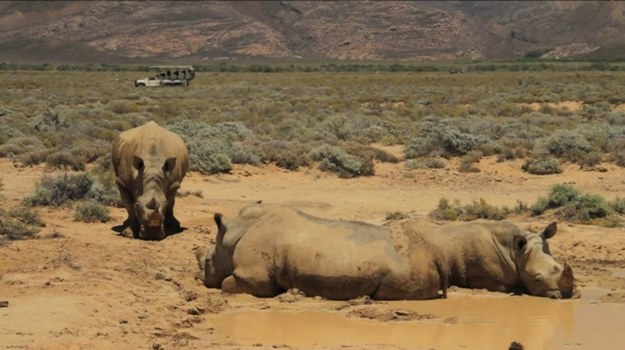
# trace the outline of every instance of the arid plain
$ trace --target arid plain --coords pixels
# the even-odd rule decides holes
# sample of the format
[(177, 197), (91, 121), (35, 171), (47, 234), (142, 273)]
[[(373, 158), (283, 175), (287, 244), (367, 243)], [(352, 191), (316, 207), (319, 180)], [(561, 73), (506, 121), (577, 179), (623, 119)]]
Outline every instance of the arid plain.
[[(228, 295), (204, 287), (196, 278), (198, 271), (193, 249), (211, 245), (215, 237), (214, 212), (233, 217), (242, 206), (257, 200), (295, 206), (311, 214), (327, 218), (356, 220), (387, 225), (390, 212), (437, 222), (427, 217), (443, 197), (465, 203), (481, 199), (492, 205), (513, 208), (520, 202), (530, 204), (547, 194), (554, 184), (569, 184), (584, 192), (601, 195), (610, 200), (625, 192), (625, 169), (606, 157), (591, 167), (564, 160), (560, 174), (534, 175), (521, 170), (526, 157), (502, 161), (495, 155), (484, 155), (474, 165), (480, 172), (459, 172), (460, 157), (441, 158), (444, 168), (407, 167), (403, 145), (387, 141), (369, 144), (398, 158), (394, 163), (374, 160), (375, 175), (347, 179), (318, 169), (317, 162), (301, 166), (294, 171), (269, 164), (233, 164), (230, 173), (206, 174), (192, 170), (183, 182), (175, 209), (185, 231), (158, 242), (137, 240), (120, 235), (113, 229), (125, 219), (125, 210), (108, 205), (112, 220), (104, 223), (76, 222), (72, 206), (37, 207), (46, 225), (35, 239), (10, 241), (0, 247), (0, 301), (8, 301), (7, 307), (0, 308), (0, 348), (13, 349), (176, 349), (184, 348), (263, 349), (340, 349), (503, 349), (516, 340), (529, 349), (617, 349), (625, 340), (620, 328), (625, 320), (625, 245), (624, 228), (564, 221), (550, 212), (536, 216), (512, 212), (507, 219), (534, 232), (552, 221), (558, 221), (559, 232), (551, 241), (551, 251), (558, 261), (571, 263), (582, 293), (581, 300), (554, 300), (454, 288), (447, 299), (426, 301), (382, 302), (362, 298), (345, 302), (306, 297), (292, 291), (268, 300), (244, 295)], [(166, 106), (167, 99), (176, 99), (177, 90), (137, 92), (124, 85), (130, 72), (108, 78), (101, 91), (93, 81), (68, 81), (76, 95), (55, 91), (35, 74), (15, 80), (5, 98), (22, 94), (19, 101), (3, 104), (9, 110), (33, 118), (49, 103), (59, 111), (84, 110), (86, 105), (100, 103), (105, 99), (120, 101), (124, 94), (151, 94), (157, 109), (148, 104), (129, 104), (130, 112), (113, 112), (111, 119), (122, 126), (136, 115), (171, 122), (163, 113), (184, 113), (193, 117), (195, 109), (208, 111), (228, 109), (197, 103), (180, 112)], [(25, 166), (17, 157), (0, 159), (2, 206), (14, 207), (32, 193), (43, 175), (77, 174), (75, 170), (49, 168), (43, 163)], [(239, 93), (254, 92), (256, 85), (236, 81), (233, 86)], [(31, 113), (19, 105), (33, 93), (31, 105), (42, 106)], [(583, 103), (572, 101), (565, 107), (580, 113)], [(269, 103), (265, 101), (251, 109), (263, 114)], [(327, 101), (332, 106), (325, 113), (350, 108)], [(506, 86), (516, 86), (527, 74), (521, 73)], [(538, 105), (523, 108), (542, 108), (548, 102), (524, 100)], [(388, 118), (383, 110), (388, 105), (378, 105), (380, 118)], [(82, 114), (66, 114), (69, 120), (77, 121)], [(220, 75), (215, 77), (226, 85), (229, 75)], [(612, 101), (612, 111), (618, 111), (620, 101)], [(198, 80), (198, 87), (211, 80), (207, 77)], [(82, 73), (96, 78), (107, 73)], [(345, 95), (347, 90), (337, 87), (336, 94)], [(96, 168), (92, 163), (85, 164), (87, 172)], [(365, 104), (355, 101), (351, 108), (360, 108)], [(408, 98), (406, 93), (393, 102)], [(454, 113), (462, 104), (447, 111)]]

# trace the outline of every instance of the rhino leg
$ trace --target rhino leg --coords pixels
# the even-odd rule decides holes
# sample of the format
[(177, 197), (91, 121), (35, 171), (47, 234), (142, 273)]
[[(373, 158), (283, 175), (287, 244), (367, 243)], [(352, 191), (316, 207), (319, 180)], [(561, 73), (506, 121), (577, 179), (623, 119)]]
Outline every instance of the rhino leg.
[(135, 200), (131, 193), (118, 179), (116, 182), (120, 193), (121, 199), (126, 209), (128, 214), (128, 218), (123, 222), (123, 227), (129, 227), (132, 231), (134, 238), (138, 238), (140, 231), (140, 224), (135, 214), (134, 205)]
[(174, 202), (176, 201), (172, 200), (165, 210), (164, 215), (164, 227), (172, 229), (177, 230), (181, 228), (180, 222), (175, 217), (173, 213)]
[(253, 295), (257, 297), (273, 297), (279, 294), (281, 290), (274, 281), (267, 276), (261, 279), (255, 278), (246, 278), (236, 274), (231, 275), (224, 279), (221, 285), (222, 291), (228, 293), (245, 293)]

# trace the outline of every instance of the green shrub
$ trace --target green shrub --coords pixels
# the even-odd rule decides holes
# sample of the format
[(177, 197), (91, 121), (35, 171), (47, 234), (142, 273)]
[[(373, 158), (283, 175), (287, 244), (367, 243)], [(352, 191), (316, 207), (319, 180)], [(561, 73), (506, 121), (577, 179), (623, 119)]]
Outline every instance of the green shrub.
[(429, 216), (435, 219), (439, 220), (452, 221), (458, 220), (462, 213), (462, 207), (461, 209), (460, 204), (457, 200), (452, 207), (452, 205), (447, 198), (441, 198), (436, 209), (434, 211), (430, 212)]
[(348, 178), (362, 176), (370, 176), (374, 174), (374, 170), (373, 163), (350, 155), (340, 148), (333, 146), (324, 145), (312, 150), (309, 155), (312, 160), (319, 162), (319, 169), (323, 171), (338, 173), (341, 178)]
[[(591, 194), (584, 194), (568, 184), (555, 184), (551, 189), (548, 198), (541, 197), (530, 208), (532, 215), (541, 215), (549, 209), (555, 209), (555, 215), (565, 220), (584, 223), (594, 222), (597, 219), (604, 219), (611, 215), (613, 211), (611, 207), (602, 196)], [(622, 204), (621, 202), (617, 207)]]
[(36, 185), (34, 193), (24, 198), (23, 203), (30, 206), (53, 206), (57, 207), (62, 205), (69, 201), (81, 200), (87, 198), (94, 180), (87, 174), (71, 175), (65, 174), (57, 177), (52, 177), (44, 175), (38, 184)]
[(428, 158), (420, 160), (411, 159), (405, 162), (405, 169), (442, 169), (446, 166), (444, 161), (440, 159), (436, 158)]
[(26, 224), (17, 220), (13, 219), (0, 215), (0, 238), (4, 239), (13, 240), (21, 240), (35, 237), (39, 232), (39, 228)]
[(42, 113), (35, 117), (32, 125), (34, 130), (41, 132), (56, 131), (70, 127), (69, 126), (69, 122), (55, 110), (51, 108), (46, 108)]
[(552, 157), (548, 156), (539, 156), (538, 158), (534, 159), (527, 160), (522, 166), (522, 170), (535, 175), (542, 175), (557, 174), (562, 173), (563, 169), (558, 160)]
[(536, 202), (532, 204), (529, 208), (530, 212), (534, 216), (542, 215), (549, 207), (549, 199), (544, 197), (539, 197)]
[(229, 173), (232, 169), (231, 161), (228, 155), (224, 152), (223, 148), (220, 144), (211, 142), (202, 143), (189, 145), (191, 169), (204, 174)]
[(577, 214), (577, 220), (583, 222), (587, 222), (591, 220), (591, 219), (600, 218), (607, 216), (609, 212), (609, 206), (605, 199), (599, 195), (589, 194), (585, 194), (581, 196), (576, 204)]
[(613, 201), (609, 202), (609, 206), (616, 212), (620, 214), (625, 214), (625, 198), (620, 197), (616, 197)]
[(480, 144), (486, 143), (487, 140), (461, 131), (457, 127), (441, 122), (434, 122), (426, 121), (421, 124), (421, 130), (419, 136), (411, 140), (406, 146), (404, 152), (407, 159), (433, 155), (440, 155), (446, 157), (461, 156), (477, 149)]
[(81, 171), (85, 170), (85, 163), (76, 157), (72, 155), (66, 151), (57, 151), (46, 156), (46, 163), (48, 167), (53, 168), (68, 170)]
[(594, 150), (593, 149), (589, 142), (584, 137), (578, 133), (570, 130), (556, 130), (541, 146), (547, 153), (556, 157), (574, 162), (578, 162), (587, 154)]
[(204, 153), (199, 155), (193, 162), (195, 164), (193, 168), (201, 173), (205, 174), (228, 173), (232, 170), (232, 167), (230, 159), (228, 156), (222, 153), (212, 154), (214, 153)]
[(468, 221), (477, 219), (502, 220), (506, 218), (509, 214), (509, 210), (506, 207), (500, 208), (487, 203), (484, 199), (480, 198), (479, 201), (474, 200), (471, 204), (469, 204), (464, 207), (463, 220)]
[(99, 203), (95, 201), (86, 201), (88, 202), (77, 203), (74, 214), (74, 220), (87, 223), (100, 222), (104, 223), (109, 221), (111, 218), (109, 214), (108, 208)]
[(294, 171), (299, 169), (300, 166), (308, 166), (311, 161), (308, 155), (309, 151), (308, 146), (298, 142), (289, 142), (280, 140), (278, 141), (271, 141), (262, 143), (260, 147), (262, 154), (262, 161), (266, 163), (274, 162), (279, 167)]
[(37, 227), (44, 227), (45, 225), (39, 213), (31, 208), (23, 206), (19, 206), (11, 209), (8, 213), (9, 216), (18, 220), (24, 224)]
[(501, 220), (505, 219), (509, 214), (509, 209), (505, 207), (499, 208), (488, 203), (483, 199), (475, 200), (465, 206), (461, 206), (459, 201), (454, 201), (453, 205), (445, 198), (441, 198), (437, 207), (434, 211), (430, 212), (430, 217), (440, 220), (454, 221), (455, 220), (470, 221), (478, 219)]
[(548, 199), (549, 199), (549, 207), (554, 208), (563, 206), (570, 203), (574, 203), (578, 201), (581, 196), (581, 194), (577, 189), (570, 185), (561, 183), (552, 186)]

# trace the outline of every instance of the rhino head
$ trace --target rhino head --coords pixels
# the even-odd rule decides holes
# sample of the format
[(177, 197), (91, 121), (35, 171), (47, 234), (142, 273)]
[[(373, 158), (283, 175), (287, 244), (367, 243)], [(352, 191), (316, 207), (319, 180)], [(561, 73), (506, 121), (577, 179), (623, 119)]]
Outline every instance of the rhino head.
[(165, 158), (157, 156), (144, 157), (134, 156), (133, 162), (133, 166), (137, 173), (135, 188), (136, 194), (136, 200), (134, 204), (134, 212), (139, 225), (139, 237), (143, 239), (159, 240), (164, 238), (166, 234), (164, 228), (166, 211), (172, 209), (168, 207), (168, 197), (175, 196), (176, 186), (169, 183), (170, 173), (174, 169), (176, 162), (176, 157)]
[(232, 247), (228, 247), (224, 245), (224, 236), (228, 229), (224, 221), (221, 213), (215, 213), (214, 218), (218, 230), (215, 245), (205, 253), (195, 254), (203, 274), (203, 281), (205, 285), (210, 288), (221, 288), (221, 282), (233, 272), (232, 255)]
[(556, 234), (557, 228), (556, 223), (550, 223), (541, 234), (535, 234), (531, 233), (524, 235), (518, 235), (514, 237), (513, 245), (519, 277), (524, 286), (531, 295), (547, 297), (558, 299), (565, 298), (579, 297), (578, 291), (575, 290), (573, 271), (568, 263), (561, 265), (555, 261), (550, 252), (547, 240), (551, 238)]

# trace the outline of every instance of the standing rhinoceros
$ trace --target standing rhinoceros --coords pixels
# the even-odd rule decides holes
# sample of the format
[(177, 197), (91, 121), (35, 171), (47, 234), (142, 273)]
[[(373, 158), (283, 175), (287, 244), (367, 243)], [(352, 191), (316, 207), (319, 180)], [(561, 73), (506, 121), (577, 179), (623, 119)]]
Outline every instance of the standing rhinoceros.
[(509, 223), (478, 222), (443, 226), (437, 230), (423, 230), (422, 223), (409, 221), (400, 227), (410, 239), (407, 249), (396, 249), (388, 228), (358, 222), (326, 220), (307, 215), (296, 209), (253, 204), (242, 209), (231, 222), (225, 223), (219, 213), (215, 215), (218, 231), (215, 246), (208, 252), (196, 252), (205, 285), (231, 293), (248, 293), (261, 297), (269, 297), (291, 288), (298, 288), (307, 295), (316, 295), (331, 299), (347, 299), (367, 295), (376, 299), (428, 299), (446, 295), (447, 285), (503, 291), (526, 291), (533, 295), (557, 297), (571, 297), (573, 290), (573, 277), (570, 265), (560, 266), (549, 253), (545, 240), (555, 234), (556, 224), (549, 225), (541, 236), (526, 232)]
[(176, 193), (188, 169), (188, 151), (183, 141), (178, 135), (163, 128), (152, 121), (141, 126), (122, 132), (113, 143), (112, 152), (112, 161), (118, 187), (123, 202), (128, 213), (128, 217), (123, 225), (130, 228), (135, 238), (162, 240), (168, 232), (175, 232), (180, 230), (180, 223), (175, 217), (173, 211)]

